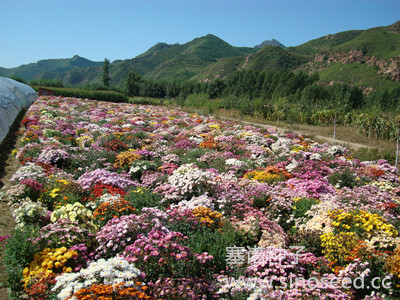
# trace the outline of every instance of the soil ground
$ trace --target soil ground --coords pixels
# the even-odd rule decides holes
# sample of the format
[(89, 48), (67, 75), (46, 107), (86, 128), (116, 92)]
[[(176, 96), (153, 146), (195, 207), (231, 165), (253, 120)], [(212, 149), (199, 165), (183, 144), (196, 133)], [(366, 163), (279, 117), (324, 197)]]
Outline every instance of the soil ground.
[[(292, 133), (304, 136), (309, 136), (314, 140), (323, 143), (327, 142), (325, 143), (333, 144), (333, 137), (331, 137), (320, 135), (316, 135), (311, 132), (308, 132), (304, 130), (290, 130)], [(369, 148), (370, 146), (364, 144), (346, 141), (344, 140), (335, 139), (335, 144), (341, 145), (353, 150), (357, 150), (361, 148)], [(256, 123), (254, 122), (242, 121), (242, 123), (246, 124), (259, 126), (263, 128), (273, 128), (277, 130), (279, 133), (289, 132), (288, 128)]]
[[(18, 132), (21, 121), (25, 113), (25, 110), (18, 115), (7, 136), (0, 145), (0, 192), (3, 192), (8, 189), (12, 185), (10, 181), (11, 176), (17, 171), (20, 165), (17, 159), (11, 154), (13, 149), (18, 148)], [(9, 207), (6, 202), (0, 200), (0, 236), (5, 236), (12, 233), (15, 226), (15, 222)], [(5, 300), (9, 299), (8, 290), (4, 288), (0, 288), (0, 300)], [(0, 284), (4, 276), (4, 270), (0, 261)], [(2, 252), (0, 248), (0, 260), (1, 258)]]

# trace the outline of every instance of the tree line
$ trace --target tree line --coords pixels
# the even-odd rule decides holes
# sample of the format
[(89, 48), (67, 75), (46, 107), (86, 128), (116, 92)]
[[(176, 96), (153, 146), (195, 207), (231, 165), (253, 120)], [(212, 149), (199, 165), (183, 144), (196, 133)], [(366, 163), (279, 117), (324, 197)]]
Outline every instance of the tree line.
[[(386, 89), (377, 89), (368, 94), (364, 94), (360, 88), (341, 83), (335, 83), (331, 85), (322, 84), (317, 73), (309, 74), (305, 72), (244, 70), (238, 71), (227, 78), (204, 82), (189, 80), (161, 80), (147, 79), (132, 71), (130, 72), (121, 88), (110, 85), (109, 60), (105, 57), (103, 69), (102, 83), (88, 85), (80, 88), (95, 90), (110, 90), (124, 93), (129, 96), (174, 99), (176, 105), (207, 108), (211, 112), (218, 109), (235, 109), (242, 115), (248, 115), (273, 120), (283, 120), (314, 125), (319, 124), (329, 124), (333, 121), (340, 123), (356, 123), (354, 115), (362, 113), (369, 118), (368, 124), (379, 123), (378, 120), (399, 115), (400, 97), (400, 86), (390, 90)], [(63, 87), (62, 81), (40, 79), (31, 81), (30, 85), (43, 86)], [(364, 127), (368, 128), (369, 135), (375, 131), (370, 129), (372, 125), (366, 125), (362, 121)]]
[(219, 108), (240, 110), (243, 114), (252, 115), (256, 113), (261, 114), (265, 117), (273, 111), (293, 109), (300, 111), (314, 112), (324, 110), (332, 110), (339, 114), (345, 114), (354, 110), (361, 110), (383, 112), (392, 112), (397, 111), (400, 103), (400, 86), (391, 90), (376, 90), (367, 95), (363, 94), (360, 88), (340, 83), (329, 85), (320, 84), (318, 73), (308, 74), (302, 71), (296, 73), (289, 71), (279, 71), (269, 72), (253, 70), (243, 70), (235, 73), (224, 80), (218, 79), (205, 83), (179, 80), (165, 81), (145, 79), (131, 71), (127, 79), (127, 90), (129, 96), (136, 96), (160, 98), (177, 98), (179, 104), (184, 105), (188, 96), (195, 94), (200, 94), (209, 100), (217, 100)]

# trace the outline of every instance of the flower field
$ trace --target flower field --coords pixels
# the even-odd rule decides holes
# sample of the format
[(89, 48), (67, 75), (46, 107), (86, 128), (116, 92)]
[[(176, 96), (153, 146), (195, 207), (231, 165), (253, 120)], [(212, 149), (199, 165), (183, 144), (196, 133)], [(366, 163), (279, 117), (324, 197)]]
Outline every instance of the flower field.
[(353, 158), (344, 147), (320, 144), (293, 134), (280, 135), (274, 130), (220, 121), (167, 108), (56, 97), (40, 97), (30, 108), (21, 124), (21, 147), (13, 152), (22, 165), (11, 179), (14, 186), (2, 193), (1, 198), (9, 203), (17, 224), (16, 231), (9, 237), (0, 237), (6, 273), (5, 281), (13, 298), (44, 299), (398, 299), (400, 295), (400, 241), (398, 234), (400, 219), (400, 180), (396, 169), (385, 161), (363, 162)]

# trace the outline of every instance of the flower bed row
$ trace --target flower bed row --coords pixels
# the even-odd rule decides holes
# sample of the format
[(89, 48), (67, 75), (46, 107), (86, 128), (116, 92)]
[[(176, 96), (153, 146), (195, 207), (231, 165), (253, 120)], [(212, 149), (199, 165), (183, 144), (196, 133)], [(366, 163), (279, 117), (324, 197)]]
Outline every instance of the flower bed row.
[[(318, 144), (294, 134), (278, 135), (276, 131), (214, 120), (206, 117), (158, 107), (54, 97), (41, 97), (31, 107), (21, 125), (21, 147), (14, 152), (22, 166), (12, 177), (13, 187), (1, 195), (9, 203), (18, 226), (11, 237), (0, 239), (7, 275), (6, 281), (13, 297), (27, 296), (34, 299), (378, 299), (400, 297), (400, 250), (398, 232), (400, 213), (400, 182), (396, 169), (385, 161), (363, 162), (352, 158), (344, 147)], [(364, 286), (356, 285), (356, 279), (362, 279)]]

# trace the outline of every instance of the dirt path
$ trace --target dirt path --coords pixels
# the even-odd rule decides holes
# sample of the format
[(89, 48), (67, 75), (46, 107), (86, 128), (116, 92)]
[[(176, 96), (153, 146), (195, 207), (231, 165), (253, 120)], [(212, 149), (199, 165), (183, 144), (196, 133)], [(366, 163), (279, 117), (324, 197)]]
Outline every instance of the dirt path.
[(242, 66), (239, 67), (238, 70), (241, 70), (246, 68), (248, 64), (250, 56), (249, 54), (246, 58), (246, 59)]
[[(279, 133), (283, 134), (286, 132), (290, 132), (307, 137), (309, 137), (313, 140), (320, 143), (324, 143), (333, 144), (333, 135), (322, 135), (316, 134), (312, 130), (298, 129), (300, 130), (289, 128), (292, 126), (285, 127), (255, 122), (246, 121), (234, 116), (228, 116), (223, 112), (217, 112), (213, 114), (209, 114), (210, 117), (216, 119), (232, 121), (250, 125), (258, 126), (264, 128), (271, 128), (276, 129)], [(335, 144), (343, 146), (347, 148), (352, 151), (356, 151), (362, 148), (366, 148), (370, 149), (375, 147), (362, 143), (359, 143), (352, 141), (340, 139), (335, 138)], [(201, 109), (197, 109), (185, 107), (172, 106), (173, 109), (188, 111), (197, 113), (201, 115), (207, 115), (207, 113)], [(376, 147), (380, 147), (377, 144)]]
[[(6, 202), (0, 200), (0, 235), (5, 236), (12, 233), (15, 226), (15, 222), (9, 207)], [(19, 162), (11, 155), (6, 162), (5, 170), (5, 174), (0, 180), (5, 185), (1, 191), (5, 191), (12, 185), (10, 181), (11, 176), (18, 170), (19, 166)], [(0, 299), (3, 300), (9, 299), (8, 296), (8, 290), (4, 288), (0, 290)], [(3, 271), (0, 266), (0, 279), (3, 275)]]
[[(19, 161), (11, 154), (13, 149), (18, 148), (18, 135), (16, 134), (19, 129), (20, 123), (26, 111), (22, 111), (18, 116), (11, 127), (8, 135), (0, 146), (0, 192), (4, 192), (12, 186), (10, 180), (13, 174), (17, 171), (20, 166)], [(15, 226), (15, 222), (9, 207), (6, 202), (0, 200), (0, 235), (5, 236), (12, 233)], [(0, 299), (5, 300), (9, 299), (8, 294), (8, 290), (4, 288), (0, 288)], [(0, 282), (4, 277), (4, 271), (0, 262)]]
[[(271, 125), (256, 123), (252, 122), (242, 121), (242, 123), (252, 125), (259, 126), (263, 128), (275, 128), (278, 132), (283, 133), (289, 131), (290, 131), (296, 134), (301, 135), (312, 136), (312, 139), (317, 140), (315, 141), (331, 144), (333, 144), (333, 139), (334, 138), (320, 135), (315, 135), (311, 132), (309, 132), (302, 130), (301, 131), (297, 130), (291, 130), (288, 128), (278, 127)], [(363, 144), (346, 141), (337, 139), (335, 139), (335, 144), (341, 145), (351, 149), (355, 151), (360, 149), (361, 148), (373, 148), (371, 147)]]

